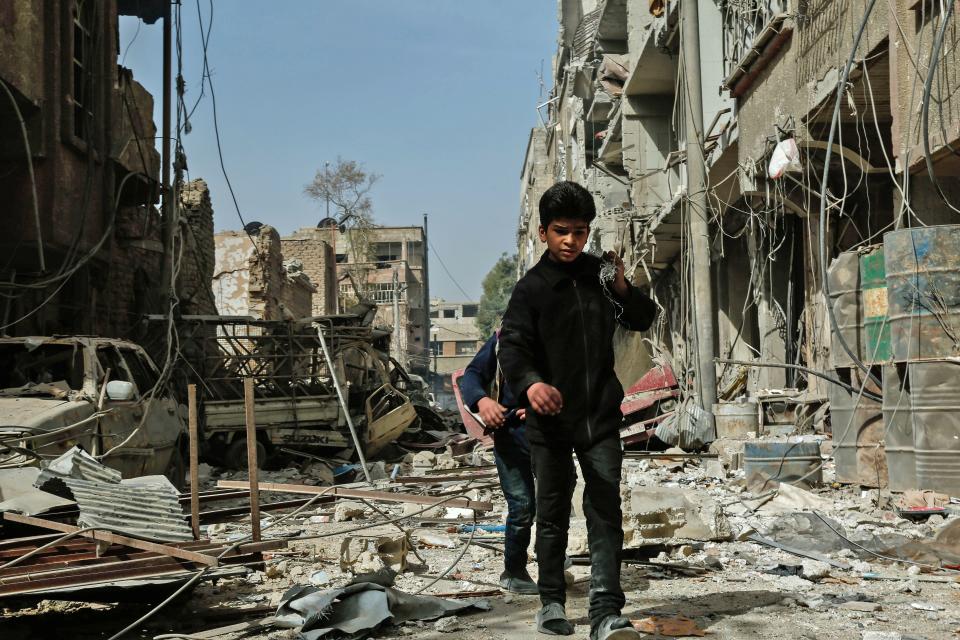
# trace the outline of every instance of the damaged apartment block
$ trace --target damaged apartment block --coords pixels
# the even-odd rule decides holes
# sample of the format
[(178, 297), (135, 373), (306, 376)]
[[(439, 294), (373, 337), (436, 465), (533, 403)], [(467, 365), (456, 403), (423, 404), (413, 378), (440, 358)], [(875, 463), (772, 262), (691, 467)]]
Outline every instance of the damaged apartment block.
[[(705, 440), (750, 434), (768, 439), (773, 449), (788, 436), (832, 437), (837, 481), (863, 486), (960, 492), (960, 465), (953, 405), (960, 308), (960, 185), (956, 173), (959, 105), (953, 91), (957, 69), (953, 3), (789, 2), (740, 3), (627, 0), (560, 1), (559, 47), (553, 61), (554, 89), (539, 107), (540, 125), (531, 131), (522, 173), (518, 242), (521, 270), (531, 267), (543, 250), (537, 237), (536, 203), (546, 186), (566, 178), (586, 185), (596, 197), (598, 215), (588, 249), (621, 251), (634, 283), (648, 287), (664, 311), (645, 337), (623, 337), (618, 346), (618, 373), (625, 382), (635, 381), (652, 366), (677, 376), (681, 399), (659, 411), (665, 418), (646, 413), (648, 433), (681, 446), (691, 431), (701, 431)], [(693, 38), (698, 49), (683, 48)]]

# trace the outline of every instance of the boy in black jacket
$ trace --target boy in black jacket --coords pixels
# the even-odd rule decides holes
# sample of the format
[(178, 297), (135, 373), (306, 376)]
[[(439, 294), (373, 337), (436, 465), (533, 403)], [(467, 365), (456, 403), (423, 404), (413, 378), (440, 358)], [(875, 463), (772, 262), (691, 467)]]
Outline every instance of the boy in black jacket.
[(623, 455), (619, 435), (623, 389), (614, 371), (613, 336), (617, 323), (631, 330), (648, 330), (656, 314), (656, 305), (625, 280), (623, 260), (610, 251), (602, 260), (583, 252), (596, 211), (592, 196), (581, 185), (563, 181), (546, 190), (539, 203), (540, 237), (548, 249), (537, 264), (516, 284), (502, 323), (500, 360), (507, 382), (518, 399), (529, 406), (527, 432), (536, 479), (538, 585), (543, 606), (537, 616), (538, 630), (546, 634), (571, 635), (575, 630), (564, 614), (565, 586), (563, 565), (572, 503), (571, 466), (565, 463), (575, 451), (585, 483), (584, 505), (591, 562), (590, 606), (591, 640), (608, 640), (640, 637), (620, 614), (625, 598), (619, 581), (623, 539), (619, 490)]

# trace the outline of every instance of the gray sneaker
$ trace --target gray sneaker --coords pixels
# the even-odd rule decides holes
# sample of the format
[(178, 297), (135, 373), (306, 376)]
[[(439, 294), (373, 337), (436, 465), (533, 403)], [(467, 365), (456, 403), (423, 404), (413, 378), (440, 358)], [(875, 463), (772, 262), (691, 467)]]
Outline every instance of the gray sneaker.
[(537, 629), (539, 633), (547, 635), (573, 635), (575, 632), (575, 626), (567, 620), (563, 605), (556, 603), (550, 603), (543, 606), (536, 615)]
[(635, 640), (643, 637), (632, 625), (628, 618), (619, 616), (609, 615), (602, 620), (596, 627), (592, 628), (590, 635), (590, 640)]
[(523, 595), (535, 595), (539, 593), (537, 585), (533, 580), (525, 569), (520, 572), (511, 574), (510, 572), (505, 571), (500, 575), (499, 583), (502, 588), (512, 593)]

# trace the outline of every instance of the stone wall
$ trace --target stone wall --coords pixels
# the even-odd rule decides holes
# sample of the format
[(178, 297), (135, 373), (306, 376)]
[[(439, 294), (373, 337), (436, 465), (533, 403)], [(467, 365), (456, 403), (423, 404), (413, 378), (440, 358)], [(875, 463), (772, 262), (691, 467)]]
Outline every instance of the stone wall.
[(309, 315), (324, 315), (337, 313), (337, 288), (334, 250), (329, 242), (330, 232), (324, 230), (304, 228), (299, 230), (292, 235), (282, 239), (282, 249), (285, 260), (298, 260), (302, 266), (302, 271), (316, 287), (316, 291), (313, 295), (312, 310)]
[(315, 289), (304, 271), (289, 274), (284, 265), (283, 244), (276, 229), (268, 225), (263, 225), (255, 236), (250, 236), (243, 231), (228, 231), (219, 233), (214, 237), (216, 262), (212, 283), (213, 294), (218, 312), (222, 315), (247, 315), (266, 320), (289, 320), (311, 315), (313, 293)]
[(216, 314), (216, 307), (212, 293), (211, 286), (215, 263), (213, 212), (208, 187), (202, 179), (197, 179), (185, 184), (181, 192), (181, 221), (183, 250), (177, 282), (177, 288), (181, 315), (209, 315)]

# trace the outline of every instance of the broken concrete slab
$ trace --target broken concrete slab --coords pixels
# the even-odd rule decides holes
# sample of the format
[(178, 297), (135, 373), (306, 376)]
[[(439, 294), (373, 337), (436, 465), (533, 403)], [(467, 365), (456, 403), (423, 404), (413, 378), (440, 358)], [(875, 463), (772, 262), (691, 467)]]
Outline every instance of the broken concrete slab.
[(712, 541), (728, 540), (732, 538), (731, 526), (719, 504), (706, 493), (675, 487), (650, 488), (637, 488), (631, 492), (629, 521), (636, 531), (630, 546), (642, 546), (645, 542), (661, 541), (666, 539)]
[(410, 550), (409, 542), (404, 534), (392, 536), (345, 536), (341, 542), (339, 563), (341, 570), (358, 574), (375, 572), (387, 567), (399, 574), (407, 569), (407, 555)]

